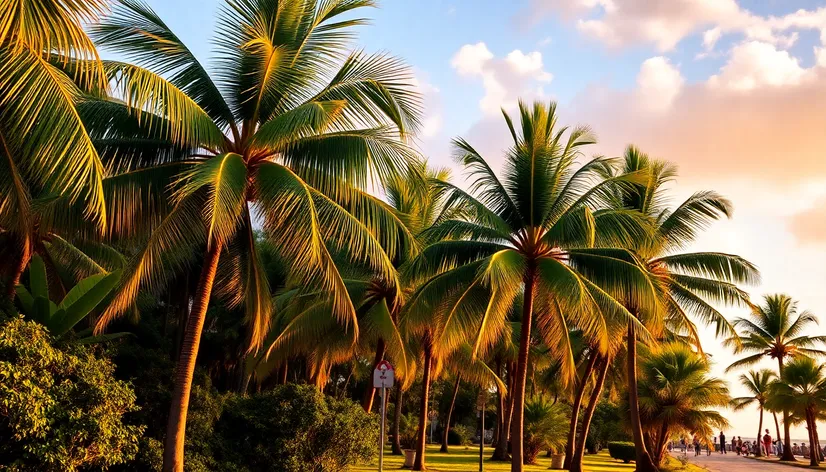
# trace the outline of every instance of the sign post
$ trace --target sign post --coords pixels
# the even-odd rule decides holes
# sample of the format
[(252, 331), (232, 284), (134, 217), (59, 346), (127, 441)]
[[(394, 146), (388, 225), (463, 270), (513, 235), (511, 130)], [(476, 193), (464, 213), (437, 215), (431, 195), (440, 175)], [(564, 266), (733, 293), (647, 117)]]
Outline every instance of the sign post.
[(477, 408), (481, 423), (480, 434), (479, 459), (479, 472), (483, 472), (484, 441), (485, 439), (485, 429), (484, 425), (485, 409), (487, 401), (487, 397), (486, 393), (483, 389), (479, 394), (477, 398)]
[(381, 407), (381, 430), (379, 444), (379, 464), (378, 471), (383, 472), (383, 455), (385, 439), (386, 411), (386, 388), (393, 388), (394, 380), (394, 371), (392, 366), (387, 360), (382, 360), (377, 366), (373, 374), (373, 387), (380, 389)]

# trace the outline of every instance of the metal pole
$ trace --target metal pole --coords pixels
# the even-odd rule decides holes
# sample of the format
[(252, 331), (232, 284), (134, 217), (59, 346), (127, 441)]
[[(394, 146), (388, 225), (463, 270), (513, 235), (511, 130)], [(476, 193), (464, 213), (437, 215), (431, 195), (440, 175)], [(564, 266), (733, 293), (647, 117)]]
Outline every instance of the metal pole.
[(386, 390), (383, 386), (380, 390), (381, 390), (381, 429), (379, 449), (379, 464), (378, 471), (381, 472), (383, 471), (383, 453), (385, 437), (385, 418), (386, 414), (385, 391)]
[(484, 410), (480, 410), (481, 426), (480, 438), (479, 461), (479, 472), (483, 472), (483, 465), (484, 443), (485, 436), (484, 421)]

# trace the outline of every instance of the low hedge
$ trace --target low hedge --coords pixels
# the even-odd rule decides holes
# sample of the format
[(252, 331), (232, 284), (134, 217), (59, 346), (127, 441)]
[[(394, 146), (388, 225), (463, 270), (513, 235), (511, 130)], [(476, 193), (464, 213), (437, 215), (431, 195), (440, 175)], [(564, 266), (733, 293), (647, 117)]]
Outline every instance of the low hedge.
[(621, 460), (625, 463), (629, 463), (633, 460), (635, 460), (636, 454), (635, 445), (631, 442), (618, 442), (608, 442), (607, 447), (611, 458)]

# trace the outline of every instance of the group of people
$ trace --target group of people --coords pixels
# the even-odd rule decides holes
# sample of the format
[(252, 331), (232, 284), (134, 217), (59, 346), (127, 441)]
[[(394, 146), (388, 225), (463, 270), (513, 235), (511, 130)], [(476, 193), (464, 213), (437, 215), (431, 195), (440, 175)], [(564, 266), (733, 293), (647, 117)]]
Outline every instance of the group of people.
[(750, 455), (755, 455), (759, 452), (766, 456), (777, 455), (782, 451), (782, 443), (779, 439), (774, 442), (767, 428), (763, 437), (753, 442), (749, 441), (744, 441), (738, 436), (732, 439), (731, 443), (727, 448), (726, 437), (723, 431), (720, 432), (719, 439), (719, 449), (716, 443), (718, 438), (715, 438), (715, 450), (722, 454), (727, 454), (728, 451), (732, 451), (739, 455), (747, 456)]

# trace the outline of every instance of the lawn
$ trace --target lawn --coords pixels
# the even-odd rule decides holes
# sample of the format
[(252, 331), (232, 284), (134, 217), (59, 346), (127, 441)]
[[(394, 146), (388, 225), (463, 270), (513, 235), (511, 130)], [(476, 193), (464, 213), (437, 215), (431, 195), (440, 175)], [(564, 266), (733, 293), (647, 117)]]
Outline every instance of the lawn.
[[(478, 447), (453, 447), (448, 455), (438, 453), (439, 445), (428, 446), (426, 459), (428, 470), (436, 472), (470, 472), (478, 470)], [(606, 452), (595, 455), (586, 455), (584, 461), (585, 471), (590, 472), (632, 472), (635, 468), (633, 463), (627, 464), (611, 459)], [(485, 453), (484, 471), (501, 472), (510, 471), (510, 463), (491, 461), (487, 459), (492, 455), (493, 448), (486, 448)], [(385, 470), (389, 471), (400, 469), (403, 462), (402, 456), (391, 456), (388, 451), (385, 456)], [(525, 471), (548, 471), (550, 464), (550, 459), (541, 454), (536, 465), (529, 465), (525, 467)], [(362, 466), (351, 469), (351, 472), (372, 472), (377, 470), (377, 462), (369, 466)], [(697, 472), (703, 469), (689, 464), (684, 470), (688, 472)], [(676, 466), (675, 470), (679, 469), (679, 463), (673, 461), (669, 466)]]

